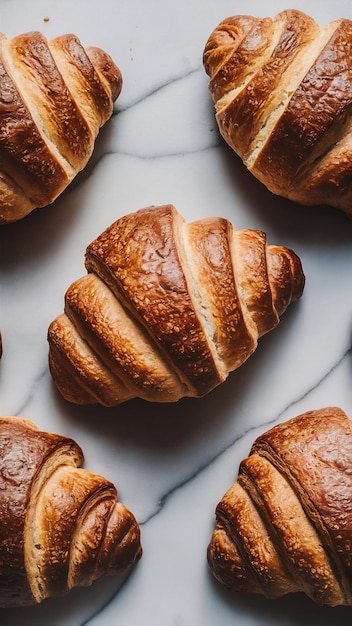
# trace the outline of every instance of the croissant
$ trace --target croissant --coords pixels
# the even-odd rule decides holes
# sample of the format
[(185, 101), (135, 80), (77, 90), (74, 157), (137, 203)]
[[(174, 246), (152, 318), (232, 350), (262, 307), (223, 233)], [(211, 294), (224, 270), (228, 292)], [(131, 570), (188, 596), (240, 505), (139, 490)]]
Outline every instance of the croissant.
[(297, 10), (284, 10), (273, 19), (239, 15), (228, 18), (221, 22), (210, 35), (205, 45), (203, 59), (205, 70), (210, 79), (209, 88), (215, 104), (217, 124), (222, 137), (241, 158), (250, 172), (272, 192), (303, 205), (329, 204), (352, 215), (352, 120), (351, 113), (352, 91), (352, 20), (338, 19), (320, 28), (311, 17)]
[(82, 450), (74, 441), (66, 437), (40, 431), (34, 423), (24, 418), (12, 417), (0, 417), (0, 511), (0, 607), (30, 606), (39, 603), (48, 597), (64, 595), (77, 586), (88, 586), (101, 576), (127, 572), (141, 557), (140, 530), (134, 516), (117, 499), (116, 488), (104, 478), (79, 467), (83, 460)]
[(285, 247), (268, 245), (264, 233), (253, 230), (236, 231), (228, 220), (217, 217), (187, 223), (172, 205), (148, 207), (127, 215), (116, 221), (87, 247), (85, 259), (87, 274), (73, 283), (66, 292), (64, 312), (50, 324), (48, 332), (50, 371), (58, 389), (67, 400), (78, 404), (99, 403), (111, 407), (136, 396), (152, 402), (173, 402), (185, 396), (201, 397), (225, 380), (229, 372), (239, 367), (256, 349), (258, 338), (274, 328), (288, 305), (301, 296), (304, 285), (304, 276), (300, 260), (295, 253)]
[(352, 604), (352, 422), (339, 407), (328, 407), (320, 410), (309, 411), (273, 428), (257, 438), (248, 457), (241, 462), (237, 480), (227, 491), (216, 508), (216, 526), (208, 547), (208, 560), (210, 568), (216, 579), (231, 591), (261, 594), (269, 598), (276, 598), (292, 592), (303, 592), (317, 604), (333, 606)]
[(0, 34), (0, 224), (17, 221), (35, 209), (52, 203), (86, 165), (92, 154), (95, 140), (101, 127), (110, 117), (113, 111), (113, 104), (119, 95), (122, 87), (122, 75), (109, 55), (99, 48), (92, 47), (84, 48), (75, 34), (67, 34), (48, 41), (41, 32), (29, 32), (10, 39)]

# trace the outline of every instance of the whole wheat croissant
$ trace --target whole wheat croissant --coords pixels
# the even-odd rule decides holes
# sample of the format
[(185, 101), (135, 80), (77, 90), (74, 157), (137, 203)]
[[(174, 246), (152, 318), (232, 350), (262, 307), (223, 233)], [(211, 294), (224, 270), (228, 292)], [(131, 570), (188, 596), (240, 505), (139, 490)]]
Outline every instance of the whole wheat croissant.
[(101, 127), (111, 116), (114, 102), (120, 93), (122, 85), (121, 73), (109, 55), (99, 48), (90, 47), (84, 48), (77, 37), (71, 33), (48, 41), (40, 32), (30, 32), (9, 39), (0, 33), (0, 224), (19, 220), (36, 208), (45, 206), (53, 202), (72, 180), (86, 165), (93, 151), (95, 140)]
[(216, 117), (220, 132), (225, 140), (242, 159), (249, 170), (272, 192), (305, 205), (328, 204), (339, 208), (352, 216), (352, 119), (351, 114), (352, 92), (352, 21), (347, 19), (336, 20), (321, 28), (308, 15), (296, 10), (287, 10), (280, 13), (273, 19), (239, 15), (223, 20), (210, 35), (204, 49), (204, 67), (210, 78), (209, 86), (216, 108)]
[(319, 605), (352, 605), (352, 422), (340, 408), (330, 407), (308, 412), (273, 428), (255, 440), (249, 457), (241, 462), (237, 480), (221, 499), (216, 510), (217, 523), (208, 548), (208, 561), (214, 576), (229, 590), (262, 594), (269, 598), (275, 598), (291, 592), (303, 592)]
[(267, 245), (265, 233), (253, 230), (236, 231), (226, 219), (215, 217), (187, 223), (172, 205), (145, 208), (120, 218), (87, 247), (86, 266), (88, 273), (70, 286), (65, 295), (65, 312), (52, 322), (48, 331), (50, 369), (56, 385), (66, 399), (78, 403), (100, 403), (111, 407), (135, 396), (156, 402), (173, 402), (184, 396), (202, 396), (226, 379), (230, 371), (239, 367), (255, 350), (258, 338), (275, 327), (288, 304), (302, 295), (304, 276), (299, 258), (290, 250), (284, 247)]
[(139, 527), (133, 515), (117, 499), (116, 488), (103, 477), (78, 467), (83, 462), (83, 455), (79, 446), (69, 438), (40, 431), (32, 422), (23, 418), (13, 417), (1, 417), (0, 425), (0, 607), (25, 606), (38, 603), (48, 597), (66, 594), (74, 587), (89, 585), (101, 576), (127, 572), (141, 556), (140, 533)]

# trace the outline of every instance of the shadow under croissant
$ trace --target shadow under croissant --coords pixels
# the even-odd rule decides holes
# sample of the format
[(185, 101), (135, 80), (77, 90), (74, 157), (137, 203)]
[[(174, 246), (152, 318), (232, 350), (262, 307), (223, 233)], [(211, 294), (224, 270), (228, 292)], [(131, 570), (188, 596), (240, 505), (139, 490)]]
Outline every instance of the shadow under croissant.
[(256, 227), (271, 233), (271, 238), (276, 233), (290, 245), (295, 245), (290, 241), (330, 244), (336, 242), (340, 244), (344, 241), (350, 241), (352, 232), (352, 220), (342, 211), (326, 205), (304, 206), (277, 195), (270, 191), (250, 173), (240, 159), (227, 144), (221, 140), (219, 145), (218, 156), (223, 164), (227, 185), (233, 188), (233, 196), (241, 199), (246, 209), (246, 216), (249, 224), (252, 215), (255, 220)]
[(268, 626), (278, 626), (283, 623), (288, 626), (302, 626), (302, 624), (309, 624), (309, 626), (331, 626), (338, 623), (349, 623), (350, 617), (350, 608), (344, 606), (332, 607), (316, 605), (302, 593), (289, 594), (274, 601), (261, 596), (247, 593), (232, 593), (223, 588), (214, 578), (209, 570), (208, 575), (210, 587), (210, 602), (212, 594), (234, 615), (243, 614), (250, 623)]
[[(127, 444), (144, 450), (170, 452), (199, 438), (199, 432), (202, 432), (202, 437), (211, 439), (230, 420), (239, 420), (240, 409), (251, 389), (260, 376), (261, 371), (273, 347), (270, 336), (263, 338), (254, 355), (237, 370), (231, 373), (226, 381), (202, 398), (183, 398), (174, 403), (153, 403), (137, 398), (112, 408), (103, 407), (99, 405), (80, 406), (69, 403), (58, 392), (53, 381), (49, 380), (52, 399), (59, 409), (61, 417), (68, 422), (81, 422), (88, 429), (102, 437), (115, 438)], [(104, 433), (100, 426), (104, 422)]]
[(134, 576), (134, 569), (126, 574), (121, 574), (111, 577), (104, 577), (96, 581), (89, 587), (81, 587), (72, 589), (64, 599), (55, 597), (47, 598), (40, 604), (30, 607), (30, 611), (26, 607), (6, 609), (0, 609), (0, 622), (3, 626), (7, 625), (7, 618), (12, 625), (15, 621), (22, 626), (59, 626), (64, 622), (69, 626), (74, 623), (78, 623), (82, 626), (90, 621), (112, 603), (122, 590), (124, 586)]

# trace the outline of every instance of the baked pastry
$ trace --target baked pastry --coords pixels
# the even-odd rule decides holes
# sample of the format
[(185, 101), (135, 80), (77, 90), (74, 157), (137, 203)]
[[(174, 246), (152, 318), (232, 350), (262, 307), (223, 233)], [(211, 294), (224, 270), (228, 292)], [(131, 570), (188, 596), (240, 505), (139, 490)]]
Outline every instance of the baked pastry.
[(221, 135), (242, 160), (251, 173), (274, 193), (304, 205), (328, 204), (341, 209), (352, 216), (352, 122), (351, 113), (352, 91), (352, 20), (339, 19), (321, 27), (309, 16), (295, 9), (280, 12), (274, 19), (237, 15), (222, 21), (210, 35), (204, 49), (204, 67), (210, 78), (209, 87), (215, 104), (216, 118)]
[(273, 428), (257, 438), (248, 457), (241, 462), (237, 480), (224, 495), (216, 509), (216, 526), (208, 548), (208, 559), (211, 570), (220, 583), (232, 591), (262, 594), (268, 598), (276, 598), (292, 592), (303, 592), (316, 603), (331, 606), (352, 605), (352, 422), (340, 408), (328, 407), (320, 410), (310, 411)]
[(140, 530), (134, 516), (117, 499), (116, 488), (104, 478), (79, 467), (83, 460), (82, 450), (74, 441), (66, 437), (40, 431), (31, 421), (16, 417), (0, 417), (0, 424), (0, 595), (0, 607), (28, 606), (39, 603), (47, 597), (64, 595), (74, 587), (89, 585), (102, 576), (126, 573), (141, 557)]
[(122, 85), (121, 72), (107, 53), (96, 47), (84, 47), (75, 35), (67, 34), (48, 41), (41, 32), (29, 32), (10, 39), (0, 34), (0, 224), (11, 222), (21, 219), (34, 209), (52, 203), (86, 165), (92, 154), (95, 140), (102, 125), (111, 117), (114, 102), (120, 93)]
[(51, 323), (48, 332), (50, 369), (57, 387), (66, 399), (79, 404), (98, 403), (111, 407), (136, 396), (154, 402), (173, 402), (184, 396), (203, 396), (223, 381), (253, 353), (261, 336), (274, 328), (288, 305), (301, 296), (304, 285), (304, 276), (300, 260), (295, 253), (284, 247), (267, 245), (265, 233), (254, 230), (235, 230), (228, 220), (217, 217), (187, 223), (172, 205), (148, 207), (127, 215), (116, 221), (87, 247), (85, 263), (88, 274), (74, 282), (65, 294), (65, 311)]

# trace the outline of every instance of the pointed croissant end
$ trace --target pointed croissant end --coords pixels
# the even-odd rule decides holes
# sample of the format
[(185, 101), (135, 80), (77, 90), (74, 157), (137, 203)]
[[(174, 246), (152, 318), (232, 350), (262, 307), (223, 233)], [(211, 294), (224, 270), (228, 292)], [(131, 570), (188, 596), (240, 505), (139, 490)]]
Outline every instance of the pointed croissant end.
[(208, 564), (215, 578), (229, 591), (261, 594), (269, 598), (276, 598), (292, 592), (303, 592), (317, 604), (333, 606), (352, 605), (352, 422), (340, 408), (329, 407), (305, 413), (273, 428), (256, 439), (248, 457), (241, 462), (237, 480), (227, 491), (216, 507), (216, 526), (208, 547)]
[(64, 312), (51, 323), (48, 333), (50, 370), (56, 386), (67, 400), (81, 404), (99, 403), (108, 406), (115, 406), (131, 398), (138, 397), (153, 402), (174, 402), (185, 396), (201, 397), (221, 383), (253, 353), (261, 336), (275, 328), (288, 305), (302, 295), (305, 279), (300, 260), (296, 254), (284, 246), (268, 245), (264, 232), (252, 230), (235, 230), (227, 219), (216, 217), (187, 223), (172, 205), (147, 207), (118, 219), (87, 247), (85, 262), (88, 274), (74, 282), (66, 291)]
[(1, 512), (0, 529), (0, 607), (28, 606), (42, 602), (45, 598), (64, 595), (77, 586), (87, 586), (105, 575), (126, 574), (135, 565), (142, 555), (139, 526), (132, 513), (117, 501), (117, 492), (115, 486), (101, 476), (79, 467), (83, 461), (83, 452), (74, 441), (65, 437), (40, 431), (32, 422), (23, 418), (11, 417), (0, 417), (0, 508)]

